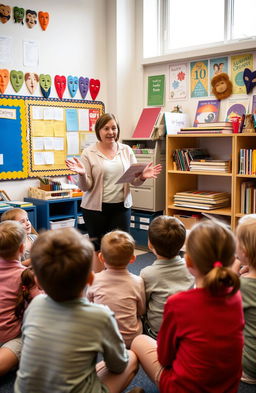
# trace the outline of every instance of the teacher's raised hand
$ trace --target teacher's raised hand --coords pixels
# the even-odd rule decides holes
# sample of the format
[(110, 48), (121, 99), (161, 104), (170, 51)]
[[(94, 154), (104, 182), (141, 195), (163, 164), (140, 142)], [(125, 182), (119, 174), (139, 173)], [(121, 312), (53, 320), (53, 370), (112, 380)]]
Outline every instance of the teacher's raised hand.
[(160, 173), (162, 169), (162, 165), (160, 164), (158, 164), (154, 166), (152, 164), (154, 163), (150, 162), (144, 169), (140, 176), (140, 177), (141, 180), (145, 180), (151, 178), (157, 178), (158, 174), (160, 174)]
[(80, 175), (84, 175), (85, 173), (85, 168), (83, 164), (77, 157), (73, 157), (73, 159), (67, 159), (65, 162), (68, 169), (74, 172), (75, 172)]

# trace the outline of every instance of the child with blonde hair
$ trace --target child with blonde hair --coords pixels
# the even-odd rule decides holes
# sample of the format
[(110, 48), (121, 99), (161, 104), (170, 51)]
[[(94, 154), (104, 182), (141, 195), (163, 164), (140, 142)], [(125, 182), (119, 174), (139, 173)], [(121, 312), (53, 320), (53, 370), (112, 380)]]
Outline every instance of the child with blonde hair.
[(4, 212), (1, 217), (1, 221), (10, 220), (12, 220), (20, 222), (24, 228), (26, 232), (26, 238), (24, 254), (21, 257), (21, 261), (24, 266), (29, 266), (30, 262), (30, 250), (33, 243), (37, 237), (37, 233), (31, 224), (28, 215), (26, 211), (20, 208), (11, 208)]
[(243, 370), (242, 381), (247, 383), (256, 384), (256, 215), (247, 215), (240, 220), (236, 230), (237, 242), (237, 256), (241, 265), (245, 268), (246, 266), (246, 272), (240, 275), (241, 290), (245, 320), (243, 358), (242, 360)]
[(99, 273), (95, 274), (94, 282), (87, 292), (87, 296), (89, 300), (95, 303), (108, 305), (110, 309), (114, 312), (119, 328), (128, 349), (134, 337), (143, 332), (141, 317), (146, 311), (145, 300), (145, 295), (144, 284), (142, 278), (129, 272), (126, 265), (135, 261), (135, 257), (134, 253), (135, 247), (135, 242), (131, 235), (120, 230), (116, 230), (108, 233), (102, 238), (101, 245), (101, 251), (98, 258), (105, 264), (106, 269)]
[(185, 260), (188, 268), (195, 277), (196, 283), (196, 288), (170, 296), (165, 305), (163, 321), (157, 338), (157, 342), (150, 337), (142, 335), (135, 338), (131, 347), (138, 357), (144, 369), (151, 379), (159, 386), (161, 393), (177, 392), (182, 393), (192, 392), (197, 393), (207, 392), (212, 393), (237, 393), (239, 383), (241, 375), (241, 362), (243, 342), (243, 328), (244, 324), (241, 297), (239, 291), (239, 277), (229, 269), (234, 260), (235, 248), (235, 239), (233, 234), (224, 224), (211, 220), (204, 222), (200, 222), (192, 228), (187, 240)]
[[(23, 336), (23, 344), (20, 364), (14, 389), (16, 393), (23, 393), (32, 392), (43, 393), (47, 392), (56, 393), (73, 392), (100, 393), (119, 393), (125, 389), (137, 372), (138, 364), (135, 354), (126, 349), (112, 312), (105, 306), (89, 303), (87, 299), (82, 297), (84, 287), (92, 282), (93, 276), (91, 269), (94, 248), (92, 244), (74, 228), (65, 228), (45, 232), (40, 234), (34, 243), (31, 250), (31, 262), (38, 282), (45, 292), (33, 299), (25, 313), (22, 330)], [(102, 354), (104, 360), (96, 365), (97, 353)]]
[(147, 307), (147, 312), (144, 321), (144, 331), (153, 338), (156, 338), (162, 322), (163, 312), (165, 303), (168, 297), (178, 292), (184, 291), (193, 287), (194, 283), (194, 277), (187, 271), (184, 259), (178, 254), (184, 244), (186, 236), (186, 230), (182, 222), (176, 218), (166, 215), (162, 215), (155, 218), (149, 225), (148, 238), (148, 247), (154, 254), (156, 258), (152, 265), (148, 266), (141, 270), (140, 275), (143, 279), (145, 287)]
[[(24, 253), (26, 236), (25, 230), (19, 222), (13, 221), (5, 221), (0, 224), (0, 375), (3, 375), (17, 365), (20, 357), (21, 345), (21, 329), (22, 319), (18, 319), (15, 314), (15, 309), (21, 280), (21, 276), (25, 269), (25, 268), (20, 262), (20, 256)], [(35, 290), (32, 296), (38, 295), (39, 291)]]

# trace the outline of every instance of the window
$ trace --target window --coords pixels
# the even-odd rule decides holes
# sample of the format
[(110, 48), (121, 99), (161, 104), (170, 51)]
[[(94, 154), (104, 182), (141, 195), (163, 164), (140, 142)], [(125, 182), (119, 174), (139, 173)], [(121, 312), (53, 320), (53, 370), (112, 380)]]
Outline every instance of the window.
[(250, 39), (256, 35), (256, 24), (254, 20), (256, 12), (256, 0), (192, 0), (144, 0), (143, 24), (144, 44), (144, 57), (152, 57), (200, 47), (219, 45), (232, 42), (233, 40)]

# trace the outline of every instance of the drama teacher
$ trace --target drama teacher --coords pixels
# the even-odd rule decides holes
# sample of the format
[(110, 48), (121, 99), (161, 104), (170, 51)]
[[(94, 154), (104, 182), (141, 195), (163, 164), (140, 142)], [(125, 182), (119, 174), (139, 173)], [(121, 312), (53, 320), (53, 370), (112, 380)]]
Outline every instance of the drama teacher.
[[(117, 181), (131, 165), (137, 162), (136, 158), (130, 146), (118, 142), (120, 134), (120, 128), (117, 120), (113, 114), (107, 113), (101, 116), (97, 121), (95, 125), (95, 131), (98, 141), (82, 151), (81, 160), (75, 157), (66, 160), (67, 168), (79, 174), (79, 186), (81, 190), (86, 191), (83, 196), (81, 206), (84, 219), (88, 232), (90, 238), (94, 244), (96, 253), (100, 250), (100, 241), (104, 234), (110, 231), (118, 228), (129, 233), (132, 201), (129, 183), (124, 183), (116, 184)], [(162, 168), (161, 164), (153, 166), (150, 162), (141, 173), (136, 174), (131, 184), (135, 186), (140, 186), (147, 179), (152, 178), (156, 178)]]

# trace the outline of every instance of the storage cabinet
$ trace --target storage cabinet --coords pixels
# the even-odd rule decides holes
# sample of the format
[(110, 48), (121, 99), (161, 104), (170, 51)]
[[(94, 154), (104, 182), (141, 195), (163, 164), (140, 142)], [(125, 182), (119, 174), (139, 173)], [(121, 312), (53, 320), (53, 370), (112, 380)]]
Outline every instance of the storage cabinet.
[(126, 139), (122, 142), (132, 147), (138, 162), (151, 162), (155, 165), (161, 163), (163, 167), (163, 169), (157, 179), (148, 179), (139, 187), (135, 187), (131, 186), (131, 192), (133, 200), (133, 209), (143, 210), (147, 211), (156, 212), (164, 209), (165, 205), (165, 157), (166, 153), (165, 144), (165, 138), (156, 140), (146, 139)]
[[(179, 134), (167, 136), (167, 151), (166, 174), (166, 214), (170, 215), (181, 214), (193, 214), (193, 212), (206, 213), (217, 216), (230, 224), (233, 230), (237, 224), (239, 218), (243, 215), (241, 212), (241, 182), (256, 179), (256, 175), (239, 175), (240, 148), (249, 148), (256, 149), (256, 133), (249, 134), (243, 133), (240, 134), (210, 134), (198, 135), (200, 134), (183, 135)], [(173, 161), (173, 153), (175, 149), (188, 148), (191, 147), (198, 147), (207, 148), (213, 159), (232, 159), (232, 167), (230, 173), (209, 172), (182, 171), (176, 170)], [(225, 191), (231, 193), (230, 206), (213, 210), (204, 210), (181, 207), (174, 206), (173, 199), (176, 192), (188, 190), (196, 190)]]
[(43, 229), (51, 229), (51, 221), (56, 224), (52, 226), (57, 227), (58, 222), (60, 223), (59, 227), (65, 227), (65, 219), (66, 221), (66, 226), (70, 226), (72, 222), (71, 220), (74, 219), (74, 226), (84, 230), (84, 226), (80, 224), (82, 218), (82, 214), (80, 206), (81, 202), (81, 198), (76, 198), (66, 198), (50, 200), (44, 200), (33, 198), (24, 198), (24, 200), (32, 202), (37, 208), (37, 226), (38, 230)]

